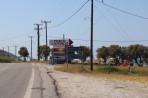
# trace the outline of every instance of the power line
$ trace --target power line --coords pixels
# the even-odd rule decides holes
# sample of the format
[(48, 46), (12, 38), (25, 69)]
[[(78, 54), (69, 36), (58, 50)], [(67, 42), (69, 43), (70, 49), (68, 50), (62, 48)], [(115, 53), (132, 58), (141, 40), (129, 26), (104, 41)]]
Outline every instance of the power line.
[[(117, 40), (119, 41), (106, 40), (94, 40), (92, 41), (99, 42), (119, 42), (126, 43), (130, 42), (128, 43), (135, 42), (148, 42), (148, 40), (136, 40), (130, 41), (132, 40), (123, 41)], [(85, 41), (89, 41), (91, 40), (83, 39), (71, 39), (74, 40)]]
[[(107, 22), (114, 28), (116, 32), (120, 34), (120, 35), (126, 39), (126, 38), (117, 28), (106, 16), (103, 17), (107, 20), (105, 21), (109, 21)], [(95, 7), (101, 14), (101, 11), (95, 6)], [(109, 10), (108, 9), (108, 11), (109, 11)]]
[(117, 19), (112, 13), (110, 10), (109, 12), (113, 18), (119, 26), (125, 35), (129, 40), (131, 40), (130, 36), (126, 33), (122, 26)]
[(105, 3), (98, 0), (95, 0), (98, 2), (104, 5), (116, 10), (127, 14), (130, 15), (140, 18), (144, 19), (148, 19), (147, 17), (145, 17), (131, 13), (120, 9), (114, 7)]
[(65, 20), (58, 24), (54, 26), (53, 26), (49, 28), (54, 28), (59, 26), (63, 24), (69, 20), (81, 10), (89, 1), (90, 0), (87, 0), (77, 11)]
[[(102, 15), (95, 23), (96, 24), (100, 21), (111, 8), (108, 8)], [(110, 5), (112, 5), (118, 0), (114, 0), (114, 2)], [(95, 5), (93, 6), (98, 9)]]
[(29, 32), (31, 33), (24, 34), (17, 36), (5, 39), (1, 40), (0, 41), (7, 41), (17, 39), (24, 37), (26, 37), (28, 34), (33, 33), (35, 32)]
[[(127, 42), (131, 43), (129, 42), (148, 42), (148, 40), (131, 40), (133, 41), (129, 40), (125, 40), (127, 41), (123, 40), (124, 41), (119, 40), (114, 41), (112, 40), (95, 40), (95, 39), (92, 41), (99, 42), (123, 42), (123, 43)], [(85, 39), (72, 39), (72, 40), (85, 41), (89, 41), (91, 40)], [(50, 36), (47, 37), (57, 38), (61, 38), (62, 40), (62, 37)], [(40, 36), (44, 36), (46, 35), (42, 35)]]

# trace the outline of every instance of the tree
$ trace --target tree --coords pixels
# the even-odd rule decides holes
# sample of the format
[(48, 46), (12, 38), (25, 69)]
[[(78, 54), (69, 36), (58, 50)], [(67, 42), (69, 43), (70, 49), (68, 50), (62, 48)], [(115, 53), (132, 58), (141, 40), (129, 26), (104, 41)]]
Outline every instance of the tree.
[(148, 54), (148, 47), (145, 47), (145, 49), (142, 56), (144, 62), (145, 61), (147, 64), (148, 62), (147, 63)]
[(137, 44), (135, 45), (130, 45), (128, 48), (129, 53), (130, 51), (130, 58), (133, 58), (134, 59), (136, 63), (138, 63), (137, 59), (140, 58), (140, 64), (142, 61), (142, 57), (144, 53), (145, 49), (146, 48), (142, 45)]
[(84, 60), (85, 62), (86, 58), (90, 56), (90, 51), (89, 47), (85, 46), (81, 46), (79, 47), (84, 47), (84, 51), (82, 52), (83, 51), (80, 52), (78, 51), (76, 52), (82, 55), (85, 56)]
[(120, 50), (121, 51), (119, 55), (119, 56), (120, 57), (122, 64), (124, 60), (127, 59), (128, 59), (128, 54), (127, 47), (121, 47)]
[(26, 61), (26, 57), (30, 56), (29, 55), (28, 51), (26, 47), (21, 47), (18, 53), (19, 53), (20, 56), (24, 58), (24, 61)]
[(40, 56), (42, 59), (43, 57), (46, 62), (47, 59), (49, 55), (50, 51), (50, 50), (49, 46), (43, 45), (44, 46), (40, 46)]
[(97, 58), (100, 59), (98, 58), (103, 58), (105, 63), (108, 56), (109, 56), (109, 52), (107, 47), (103, 46), (100, 48), (99, 48), (96, 50), (97, 54)]
[(119, 50), (121, 50), (119, 45), (110, 45), (109, 49), (109, 53), (111, 57), (115, 58), (115, 64), (118, 65), (119, 63), (119, 56), (121, 53), (121, 51)]

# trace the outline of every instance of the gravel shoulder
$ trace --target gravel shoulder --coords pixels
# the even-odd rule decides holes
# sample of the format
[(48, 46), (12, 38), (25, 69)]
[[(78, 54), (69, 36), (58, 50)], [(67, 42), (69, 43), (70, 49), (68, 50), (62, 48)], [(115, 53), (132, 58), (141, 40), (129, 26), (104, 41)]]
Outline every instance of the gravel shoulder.
[(49, 74), (51, 75), (53, 79), (55, 79), (58, 90), (60, 97), (61, 98), (148, 98), (148, 84), (144, 84), (139, 82), (131, 81), (126, 81), (114, 79), (100, 78), (93, 77), (83, 76), (77, 74), (73, 74), (69, 73), (56, 71), (54, 70), (54, 66), (50, 65), (48, 66), (43, 65), (51, 72)]

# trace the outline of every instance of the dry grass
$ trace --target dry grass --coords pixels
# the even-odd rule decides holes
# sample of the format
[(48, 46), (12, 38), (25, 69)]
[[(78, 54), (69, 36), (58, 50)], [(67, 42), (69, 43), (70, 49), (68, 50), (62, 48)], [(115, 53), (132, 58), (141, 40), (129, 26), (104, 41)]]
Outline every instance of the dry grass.
[(55, 70), (66, 72), (72, 73), (79, 74), (87, 76), (91, 76), (103, 78), (109, 78), (123, 80), (137, 81), (141, 82), (148, 83), (148, 68), (146, 67), (133, 67), (132, 66), (131, 71), (127, 68), (129, 67), (124, 67), (116, 66), (112, 67), (104, 66), (94, 66), (94, 70), (92, 73), (90, 70), (90, 66), (86, 65), (85, 64), (83, 72), (82, 70), (82, 66), (77, 64), (78, 65), (74, 64), (68, 64), (68, 67), (67, 64), (62, 64), (64, 65), (60, 65), (56, 67), (55, 66)]
[(35, 63), (42, 63), (49, 64), (49, 62), (47, 61), (43, 61), (33, 60), (30, 62)]

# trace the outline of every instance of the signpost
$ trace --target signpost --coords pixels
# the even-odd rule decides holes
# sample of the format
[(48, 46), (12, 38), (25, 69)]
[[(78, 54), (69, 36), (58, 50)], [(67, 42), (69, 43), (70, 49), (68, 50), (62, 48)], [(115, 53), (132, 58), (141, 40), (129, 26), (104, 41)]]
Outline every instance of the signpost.
[(70, 58), (71, 60), (74, 59), (81, 59), (82, 61), (82, 72), (84, 69), (84, 60), (82, 60), (86, 57), (83, 55), (84, 49), (84, 47), (67, 47), (67, 51), (70, 52), (77, 52), (75, 51), (80, 52), (82, 52), (82, 54), (67, 54), (69, 60)]
[(68, 57), (68, 59), (82, 59), (80, 60), (84, 59), (85, 56), (78, 54), (69, 54)]
[(84, 47), (68, 47), (68, 51), (84, 51)]
[(66, 40), (50, 40), (49, 43), (51, 45), (56, 46), (60, 47), (58, 46), (63, 46), (68, 45), (69, 46), (74, 42), (70, 39)]
[(65, 53), (65, 48), (53, 48), (54, 53)]
[(52, 53), (53, 59), (52, 57), (53, 61), (54, 63), (55, 61), (58, 62), (62, 62), (66, 59), (66, 55), (65, 50), (66, 52), (65, 47), (68, 46), (69, 46), (74, 42), (70, 39), (66, 40), (49, 40), (49, 44), (52, 45), (53, 45), (53, 55)]

